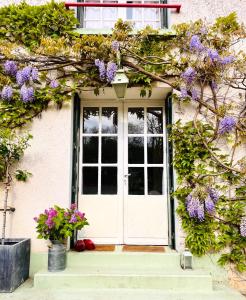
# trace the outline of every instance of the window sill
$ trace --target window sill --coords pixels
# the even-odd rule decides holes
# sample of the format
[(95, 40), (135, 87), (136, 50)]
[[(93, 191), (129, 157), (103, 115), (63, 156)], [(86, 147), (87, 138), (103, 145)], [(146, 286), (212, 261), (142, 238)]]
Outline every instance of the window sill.
[[(81, 35), (111, 35), (113, 31), (112, 29), (97, 29), (81, 28), (77, 28), (75, 31)], [(173, 36), (175, 35), (175, 31), (174, 30), (166, 29), (160, 29), (159, 31), (158, 29), (158, 34), (151, 34), (149, 35), (158, 36)], [(133, 30), (133, 32), (129, 35), (133, 35), (137, 34), (138, 30)]]

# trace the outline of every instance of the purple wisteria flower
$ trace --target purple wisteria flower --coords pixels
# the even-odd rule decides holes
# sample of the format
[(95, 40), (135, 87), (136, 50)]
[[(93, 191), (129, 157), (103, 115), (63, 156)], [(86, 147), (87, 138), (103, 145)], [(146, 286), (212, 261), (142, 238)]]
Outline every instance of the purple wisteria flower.
[(208, 188), (209, 197), (212, 199), (215, 204), (218, 202), (219, 198), (219, 193), (216, 189), (212, 188)]
[(117, 65), (113, 62), (109, 62), (107, 65), (106, 76), (107, 76), (107, 80), (108, 82), (112, 82), (114, 80), (116, 73), (117, 69)]
[(102, 61), (98, 59), (96, 59), (95, 62), (95, 66), (97, 66), (99, 70), (100, 79), (103, 80), (105, 79), (106, 73), (106, 69), (104, 61)]
[(25, 82), (24, 77), (22, 75), (22, 71), (18, 71), (16, 74), (16, 81), (19, 86), (22, 86)]
[(204, 219), (204, 205), (200, 202), (198, 198), (192, 198), (194, 197), (190, 194), (189, 194), (186, 199), (186, 206), (189, 216), (193, 218), (197, 218), (199, 221), (203, 221)]
[(119, 47), (120, 45), (118, 41), (113, 41), (111, 45), (111, 46), (114, 51), (118, 51), (119, 49)]
[(235, 57), (231, 55), (232, 56), (228, 56), (221, 59), (221, 64), (224, 65), (230, 64), (235, 61)]
[(32, 75), (32, 69), (34, 69), (30, 66), (27, 66), (25, 67), (21, 70), (16, 73), (16, 80), (18, 84), (18, 85), (22, 85), (28, 81), (29, 81)]
[(193, 51), (200, 52), (204, 51), (205, 48), (202, 44), (198, 35), (194, 35), (191, 37), (190, 44), (190, 50)]
[(55, 88), (59, 87), (59, 82), (56, 80), (51, 80), (50, 85), (51, 88)]
[(17, 66), (15, 62), (13, 61), (12, 61), (9, 60), (5, 62), (4, 66), (4, 70), (6, 74), (13, 76), (15, 76), (17, 72)]
[(219, 127), (219, 134), (223, 134), (228, 133), (233, 130), (236, 124), (236, 119), (233, 117), (229, 116), (225, 116), (224, 118), (220, 120)]
[(240, 233), (242, 237), (246, 237), (246, 217), (242, 217), (240, 225)]
[(188, 97), (189, 97), (187, 89), (185, 87), (181, 87), (180, 89), (180, 93), (181, 93), (180, 97), (182, 100), (187, 98)]
[(20, 93), (22, 101), (26, 103), (29, 102), (33, 101), (34, 99), (34, 91), (33, 87), (27, 87), (24, 85), (23, 85), (20, 90)]
[(69, 222), (70, 223), (76, 223), (77, 221), (76, 215), (74, 213), (71, 217), (71, 218)]
[(217, 51), (217, 50), (212, 49), (208, 49), (208, 56), (213, 63), (219, 62), (220, 61), (220, 57)]
[(35, 67), (33, 67), (31, 73), (31, 77), (33, 81), (34, 79), (34, 81), (38, 79), (38, 69)]
[(186, 83), (190, 85), (194, 80), (196, 76), (196, 72), (195, 69), (191, 68), (193, 67), (189, 67), (185, 70), (186, 71), (182, 73), (181, 76), (186, 82)]
[(192, 89), (191, 94), (192, 92), (192, 98), (195, 102), (196, 101), (200, 98), (199, 97), (198, 93), (196, 89)]
[(210, 214), (214, 213), (215, 209), (215, 205), (214, 202), (210, 197), (209, 195), (205, 200), (205, 207), (206, 211)]
[(27, 66), (23, 68), (21, 72), (22, 72), (22, 76), (25, 81), (25, 82), (29, 80), (30, 80), (32, 73), (32, 68), (31, 66)]
[(8, 101), (12, 99), (13, 95), (13, 90), (11, 86), (6, 85), (6, 86), (3, 87), (1, 94), (2, 99), (7, 100), (8, 100)]

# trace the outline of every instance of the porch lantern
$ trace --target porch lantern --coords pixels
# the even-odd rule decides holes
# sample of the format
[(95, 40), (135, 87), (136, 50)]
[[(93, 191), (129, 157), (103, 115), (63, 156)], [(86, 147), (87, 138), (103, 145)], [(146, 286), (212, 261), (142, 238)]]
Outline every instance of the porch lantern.
[(185, 249), (185, 251), (181, 253), (180, 259), (180, 263), (181, 267), (185, 270), (186, 269), (192, 269), (193, 256), (189, 250), (187, 249)]
[(114, 89), (116, 95), (118, 99), (124, 99), (125, 97), (126, 92), (128, 83), (129, 83), (129, 80), (125, 73), (124, 69), (118, 69), (116, 72), (115, 78), (114, 79), (111, 83)]

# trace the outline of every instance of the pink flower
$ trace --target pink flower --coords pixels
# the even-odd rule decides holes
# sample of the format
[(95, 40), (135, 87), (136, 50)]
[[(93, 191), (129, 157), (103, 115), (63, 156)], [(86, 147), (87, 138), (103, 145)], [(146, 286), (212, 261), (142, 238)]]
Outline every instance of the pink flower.
[(77, 210), (74, 212), (76, 216), (79, 216), (82, 220), (84, 218), (85, 214)]
[(71, 204), (70, 208), (71, 210), (75, 210), (77, 207), (78, 206), (74, 203), (75, 204)]
[(71, 217), (70, 221), (68, 222), (71, 223), (76, 223), (77, 221), (77, 219), (74, 213)]

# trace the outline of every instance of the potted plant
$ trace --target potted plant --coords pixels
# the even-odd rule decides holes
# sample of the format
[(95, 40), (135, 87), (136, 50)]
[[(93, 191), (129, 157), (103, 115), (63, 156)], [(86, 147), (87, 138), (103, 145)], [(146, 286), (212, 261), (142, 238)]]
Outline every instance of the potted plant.
[(8, 211), (14, 211), (15, 209), (8, 206), (8, 202), (9, 190), (14, 177), (20, 181), (26, 181), (30, 173), (24, 170), (14, 170), (14, 166), (19, 162), (24, 153), (25, 149), (29, 146), (28, 141), (31, 137), (31, 135), (20, 136), (15, 133), (8, 130), (0, 131), (0, 181), (3, 184), (4, 192), (3, 208), (0, 209), (3, 211), (3, 216), (2, 233), (0, 247), (0, 292), (12, 292), (23, 282), (29, 277), (30, 253), (30, 239), (21, 238), (15, 239), (5, 239), (6, 229), (6, 220)]
[(49, 245), (48, 256), (48, 269), (50, 272), (63, 271), (66, 267), (66, 250), (65, 243), (68, 237), (72, 236), (75, 230), (81, 230), (85, 225), (89, 225), (86, 218), (85, 219), (85, 214), (81, 212), (77, 209), (76, 205), (72, 204), (70, 208), (65, 209), (55, 205), (53, 208), (47, 209), (37, 217), (33, 218), (37, 223), (36, 229), (38, 233), (38, 238), (48, 240), (50, 241)]

